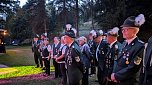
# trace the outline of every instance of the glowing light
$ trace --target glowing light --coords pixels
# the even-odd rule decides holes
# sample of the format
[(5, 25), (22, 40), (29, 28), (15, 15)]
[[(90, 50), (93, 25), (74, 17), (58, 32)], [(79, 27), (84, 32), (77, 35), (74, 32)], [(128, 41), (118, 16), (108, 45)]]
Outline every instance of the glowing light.
[(4, 30), (4, 35), (6, 35), (6, 32)]

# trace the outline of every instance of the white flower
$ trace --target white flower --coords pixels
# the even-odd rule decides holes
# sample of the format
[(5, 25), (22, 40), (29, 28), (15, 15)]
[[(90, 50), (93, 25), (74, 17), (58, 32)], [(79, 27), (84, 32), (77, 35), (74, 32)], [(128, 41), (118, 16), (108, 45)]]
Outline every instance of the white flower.
[(140, 26), (143, 24), (144, 24), (145, 20), (145, 18), (143, 14), (138, 15), (135, 19), (135, 25)]

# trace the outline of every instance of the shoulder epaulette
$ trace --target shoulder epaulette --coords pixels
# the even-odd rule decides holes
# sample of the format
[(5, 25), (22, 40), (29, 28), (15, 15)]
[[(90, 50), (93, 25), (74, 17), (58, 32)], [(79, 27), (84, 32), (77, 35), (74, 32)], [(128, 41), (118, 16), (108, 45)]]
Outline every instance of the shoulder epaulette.
[(137, 41), (139, 42), (143, 44), (144, 44), (144, 42), (140, 40)]

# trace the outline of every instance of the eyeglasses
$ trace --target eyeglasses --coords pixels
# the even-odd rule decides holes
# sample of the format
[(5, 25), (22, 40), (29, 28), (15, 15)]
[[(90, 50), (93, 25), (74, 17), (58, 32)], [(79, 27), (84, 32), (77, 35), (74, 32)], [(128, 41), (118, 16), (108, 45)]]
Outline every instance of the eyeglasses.
[(124, 28), (126, 29), (121, 29), (122, 32), (124, 32), (128, 31), (129, 28)]

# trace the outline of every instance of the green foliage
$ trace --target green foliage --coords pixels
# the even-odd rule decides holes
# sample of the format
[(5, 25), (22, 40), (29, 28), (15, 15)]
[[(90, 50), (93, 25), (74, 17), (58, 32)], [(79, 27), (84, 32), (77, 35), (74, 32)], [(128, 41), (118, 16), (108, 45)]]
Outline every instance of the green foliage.
[(6, 49), (6, 54), (4, 54), (0, 55), (1, 59), (0, 57), (0, 63), (8, 66), (19, 66), (23, 65), (24, 66), (35, 65), (34, 60), (33, 53), (32, 53), (30, 48), (32, 48), (30, 46), (26, 47), (28, 46), (24, 47), (16, 47), (12, 46), (14, 47), (7, 46)]
[(110, 29), (116, 26), (118, 26), (122, 23), (125, 13), (125, 1), (123, 0), (98, 0), (98, 2), (96, 2), (95, 10), (96, 14), (95, 18), (98, 23), (101, 27), (102, 29), (106, 29), (105, 30), (110, 28)]
[[(11, 67), (11, 68), (0, 68), (0, 73), (3, 73), (0, 75), (0, 79), (2, 79), (2, 78), (11, 78), (12, 77), (26, 76), (26, 75), (31, 75), (31, 74), (38, 74), (38, 73), (42, 73), (42, 71), (41, 68), (35, 68), (34, 66), (20, 66), (20, 67)], [(9, 71), (10, 69), (12, 70), (12, 69), (16, 69), (13, 71), (8, 73), (5, 73), (5, 72)], [(4, 73), (4, 74), (3, 74)]]
[(47, 28), (46, 26), (48, 19), (47, 21), (45, 6), (45, 0), (28, 0), (27, 3), (21, 8), (25, 11), (26, 17), (26, 18), (28, 21), (28, 26), (26, 27), (31, 28), (32, 31), (34, 35), (36, 34), (40, 34), (44, 33)]
[(17, 0), (1, 0), (0, 3), (1, 3), (0, 6), (0, 13), (4, 13), (15, 12), (16, 8), (19, 7), (19, 1)]
[(10, 33), (11, 39), (18, 39), (22, 40), (26, 39), (31, 38), (32, 32), (31, 28), (28, 26), (29, 20), (28, 22), (26, 14), (22, 9), (18, 9), (18, 10), (15, 16), (13, 16), (13, 17), (9, 22), (7, 25), (9, 26), (7, 27), (11, 29), (9, 29)]

